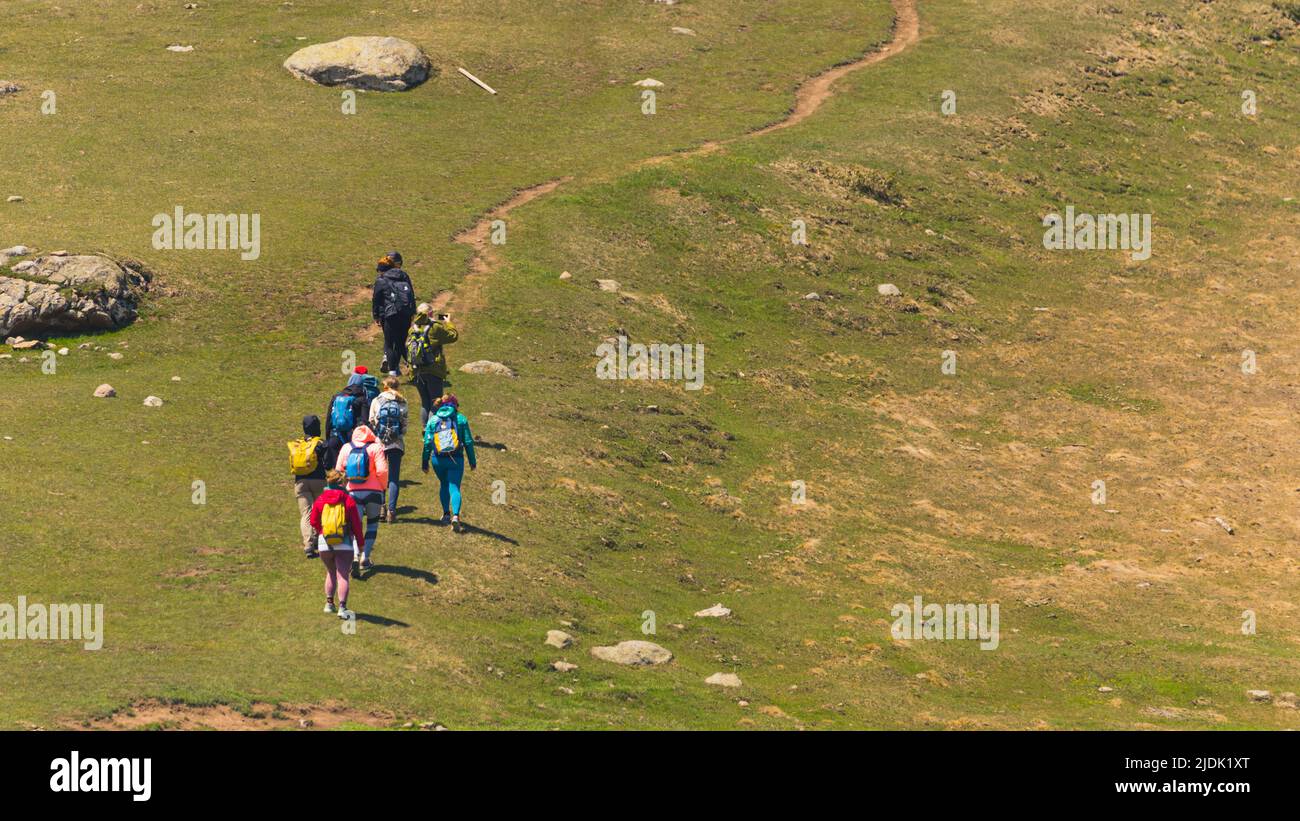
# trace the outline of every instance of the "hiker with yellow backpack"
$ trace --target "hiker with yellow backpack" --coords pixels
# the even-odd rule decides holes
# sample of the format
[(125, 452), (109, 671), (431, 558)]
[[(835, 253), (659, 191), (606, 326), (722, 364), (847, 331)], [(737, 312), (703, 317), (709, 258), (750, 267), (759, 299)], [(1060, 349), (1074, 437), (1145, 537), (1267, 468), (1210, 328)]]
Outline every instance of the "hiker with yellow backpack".
[(422, 471), (427, 473), (431, 461), (440, 483), (439, 496), (443, 511), (442, 524), (451, 523), (454, 532), (459, 533), (463, 530), (460, 520), (462, 503), (461, 486), (466, 459), (472, 471), (477, 468), (473, 440), (467, 419), (459, 410), (456, 395), (449, 394), (440, 398), (425, 428), (421, 465)]
[[(363, 526), (356, 502), (344, 488), (347, 476), (341, 471), (331, 469), (326, 472), (326, 487), (318, 496), (310, 511), (310, 524), (320, 535), (318, 550), (326, 569), (324, 591), (326, 598), (324, 613), (336, 613), (342, 619), (354, 619), (356, 614), (348, 609), (349, 581), (354, 552), (360, 552)], [(337, 607), (334, 601), (337, 594)]]
[(316, 415), (308, 415), (302, 419), (303, 438), (288, 442), (291, 474), (294, 478), (294, 489), (300, 513), (300, 528), (304, 553), (309, 558), (316, 557), (316, 534), (310, 522), (310, 516), (314, 503), (326, 486), (326, 447), (321, 434), (321, 420)]

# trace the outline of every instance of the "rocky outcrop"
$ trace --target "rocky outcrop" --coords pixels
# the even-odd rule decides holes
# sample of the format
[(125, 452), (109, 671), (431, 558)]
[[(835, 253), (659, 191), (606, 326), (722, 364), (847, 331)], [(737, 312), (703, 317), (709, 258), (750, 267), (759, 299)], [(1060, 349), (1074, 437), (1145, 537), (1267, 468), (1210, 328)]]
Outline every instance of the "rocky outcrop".
[(377, 91), (405, 91), (426, 81), (431, 74), (431, 63), (422, 50), (410, 42), (395, 37), (351, 36), (334, 41), (305, 47), (294, 53), (282, 65), (298, 78), (328, 86), (338, 86)]
[(0, 263), (0, 339), (15, 335), (37, 336), (114, 329), (128, 325), (136, 319), (139, 301), (148, 288), (153, 275), (136, 261), (119, 262), (100, 255), (59, 255), (44, 256), (18, 264), (7, 270)]
[(608, 662), (631, 666), (650, 666), (662, 664), (672, 660), (673, 654), (666, 649), (654, 643), (640, 640), (622, 641), (615, 646), (602, 646), (591, 648), (591, 655)]

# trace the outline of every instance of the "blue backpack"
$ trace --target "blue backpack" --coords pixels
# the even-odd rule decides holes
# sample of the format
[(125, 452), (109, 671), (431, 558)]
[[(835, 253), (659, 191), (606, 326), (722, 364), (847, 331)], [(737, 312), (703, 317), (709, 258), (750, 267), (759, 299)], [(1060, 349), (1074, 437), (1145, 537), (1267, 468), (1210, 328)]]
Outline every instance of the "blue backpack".
[(376, 434), (384, 443), (389, 444), (401, 438), (405, 431), (402, 422), (402, 404), (393, 398), (379, 406), (376, 416)]
[(346, 477), (348, 482), (364, 482), (369, 476), (369, 468), (370, 460), (367, 447), (358, 447), (353, 445), (346, 459)]
[(335, 396), (331, 404), (330, 421), (332, 431), (338, 435), (341, 440), (345, 441), (349, 438), (356, 424), (353, 407), (355, 397), (348, 394), (340, 393)]
[(367, 407), (380, 394), (380, 387), (378, 379), (373, 375), (365, 374), (362, 378), (360, 383), (365, 392)]

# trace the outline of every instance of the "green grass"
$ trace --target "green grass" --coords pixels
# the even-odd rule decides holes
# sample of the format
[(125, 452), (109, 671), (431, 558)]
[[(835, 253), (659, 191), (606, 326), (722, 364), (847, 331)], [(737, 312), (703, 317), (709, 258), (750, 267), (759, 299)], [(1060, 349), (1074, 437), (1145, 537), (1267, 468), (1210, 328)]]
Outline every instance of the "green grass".
[[(1099, 284), (1118, 271), (1159, 298), (1176, 298), (1182, 269), (1222, 265), (1263, 212), (1288, 213), (1254, 194), (1291, 162), (1257, 150), (1294, 141), (1294, 46), (1233, 48), (1265, 24), (1217, 4), (1155, 3), (1204, 39), (1178, 46), (1179, 59), (1099, 80), (1097, 48), (1125, 34), (1153, 4), (1116, 0), (1117, 14), (1045, 4), (921, 3), (924, 40), (907, 53), (849, 76), (812, 120), (711, 154), (633, 170), (637, 160), (752, 130), (783, 115), (799, 80), (887, 38), (888, 3), (704, 1), (676, 5), (453, 3), (419, 13), (358, 10), (348, 3), (204, 3), (194, 14), (160, 4), (10, 4), (25, 48), (0, 50), (0, 73), (29, 89), (0, 103), (1, 187), (28, 200), (6, 208), (0, 245), (107, 249), (148, 261), (163, 288), (132, 328), (92, 338), (125, 359), (75, 351), (48, 377), (33, 362), (0, 362), (0, 410), (10, 477), (0, 503), (11, 536), (0, 600), (104, 601), (106, 646), (95, 654), (60, 644), (5, 643), (0, 724), (52, 726), (156, 696), (191, 703), (314, 703), (332, 699), (454, 728), (616, 728), (1033, 726), (1110, 728), (1160, 722), (1141, 710), (1209, 698), (1231, 726), (1286, 726), (1287, 716), (1240, 702), (1259, 681), (1284, 690), (1297, 669), (1279, 647), (1222, 631), (1209, 650), (1168, 622), (1219, 629), (1196, 603), (1219, 592), (1201, 580), (1173, 593), (1123, 588), (1096, 607), (1071, 601), (1028, 607), (1001, 582), (1085, 565), (1064, 525), (1045, 545), (1005, 519), (1028, 495), (1058, 492), (1025, 468), (987, 476), (896, 455), (925, 426), (882, 414), (879, 401), (941, 417), (953, 440), (989, 451), (1097, 438), (1115, 411), (1157, 420), (1169, 411), (1146, 372), (1037, 352), (1052, 342), (1031, 309), (1099, 316), (1117, 297)], [(301, 558), (283, 444), (340, 384), (345, 350), (375, 365), (379, 345), (357, 340), (367, 309), (347, 297), (371, 281), (371, 259), (400, 247), (422, 297), (461, 282), (468, 252), (449, 238), (515, 189), (565, 175), (575, 181), (511, 215), (504, 261), (450, 360), (498, 359), (519, 370), (518, 380), (456, 375), (476, 435), (496, 443), (467, 482), (467, 519), (492, 534), (457, 538), (434, 526), (436, 486), (407, 461), (403, 524), (382, 527), (375, 559), (389, 569), (355, 585), (356, 637), (319, 615), (320, 571)], [(361, 94), (357, 116), (339, 114), (339, 92), (294, 81), (278, 65), (299, 44), (382, 30), (426, 45), (442, 73), (408, 94)], [(1047, 254), (1038, 243), (1042, 214), (1065, 206), (1156, 214), (1157, 257), (1133, 269), (1117, 253)], [(959, 642), (891, 642), (888, 608), (919, 593), (934, 601), (1001, 601), (1003, 636), (998, 652)], [(595, 380), (595, 346), (621, 328), (635, 341), (703, 342), (707, 388)], [(190, 211), (261, 212), (264, 256), (153, 251), (149, 218), (180, 203)], [(591, 646), (639, 637), (646, 609), (675, 662), (653, 670), (614, 669), (587, 654)], [(1016, 417), (1044, 397), (1083, 407), (1084, 427), (1029, 438)], [(1063, 116), (1022, 112), (1015, 99), (1060, 86), (1082, 102)], [(1242, 125), (1235, 88), (1248, 82), (1270, 106), (1268, 117)], [(664, 80), (656, 116), (642, 116), (634, 79)], [(579, 644), (561, 653), (540, 644), (564, 620)], [(720, 692), (702, 679), (724, 669), (742, 676), (741, 690)], [(489, 98), (454, 72), (462, 64), (503, 92)], [(736, 612), (720, 622), (690, 615), (718, 600)], [(813, 507), (789, 506), (792, 480), (805, 480)], [(36, 94), (55, 88), (60, 113), (41, 117)], [(1037, 531), (1072, 502), (1027, 513)], [(960, 379), (940, 373), (943, 350), (958, 350)], [(1096, 541), (1125, 546), (1143, 537), (1123, 528)], [(939, 115), (940, 93), (957, 90), (958, 115)], [(789, 243), (794, 218), (807, 221), (810, 245)], [(895, 306), (875, 294), (885, 281), (904, 292)], [(573, 675), (546, 671), (561, 656), (581, 665)], [(495, 479), (506, 482), (508, 504), (487, 502)], [(206, 482), (207, 505), (191, 504), (192, 481)], [(623, 294), (596, 291), (596, 277), (619, 280)], [(107, 380), (121, 399), (89, 398)], [(164, 51), (169, 42), (195, 43), (190, 55)], [(960, 514), (946, 522), (915, 502)], [(1120, 707), (1095, 691), (1112, 685)]]

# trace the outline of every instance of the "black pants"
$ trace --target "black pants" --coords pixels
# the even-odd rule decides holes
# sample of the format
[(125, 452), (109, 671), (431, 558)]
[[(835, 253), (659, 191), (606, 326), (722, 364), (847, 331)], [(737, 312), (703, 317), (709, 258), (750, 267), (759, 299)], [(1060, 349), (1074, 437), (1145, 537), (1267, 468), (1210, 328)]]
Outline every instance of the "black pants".
[(381, 323), (384, 339), (384, 371), (400, 371), (400, 364), (404, 353), (407, 334), (412, 320), (412, 316), (399, 314), (383, 318)]
[(426, 425), (436, 399), (441, 396), (444, 386), (444, 378), (436, 376), (416, 374), (412, 380), (420, 394), (421, 404), (421, 423), (422, 429)]

